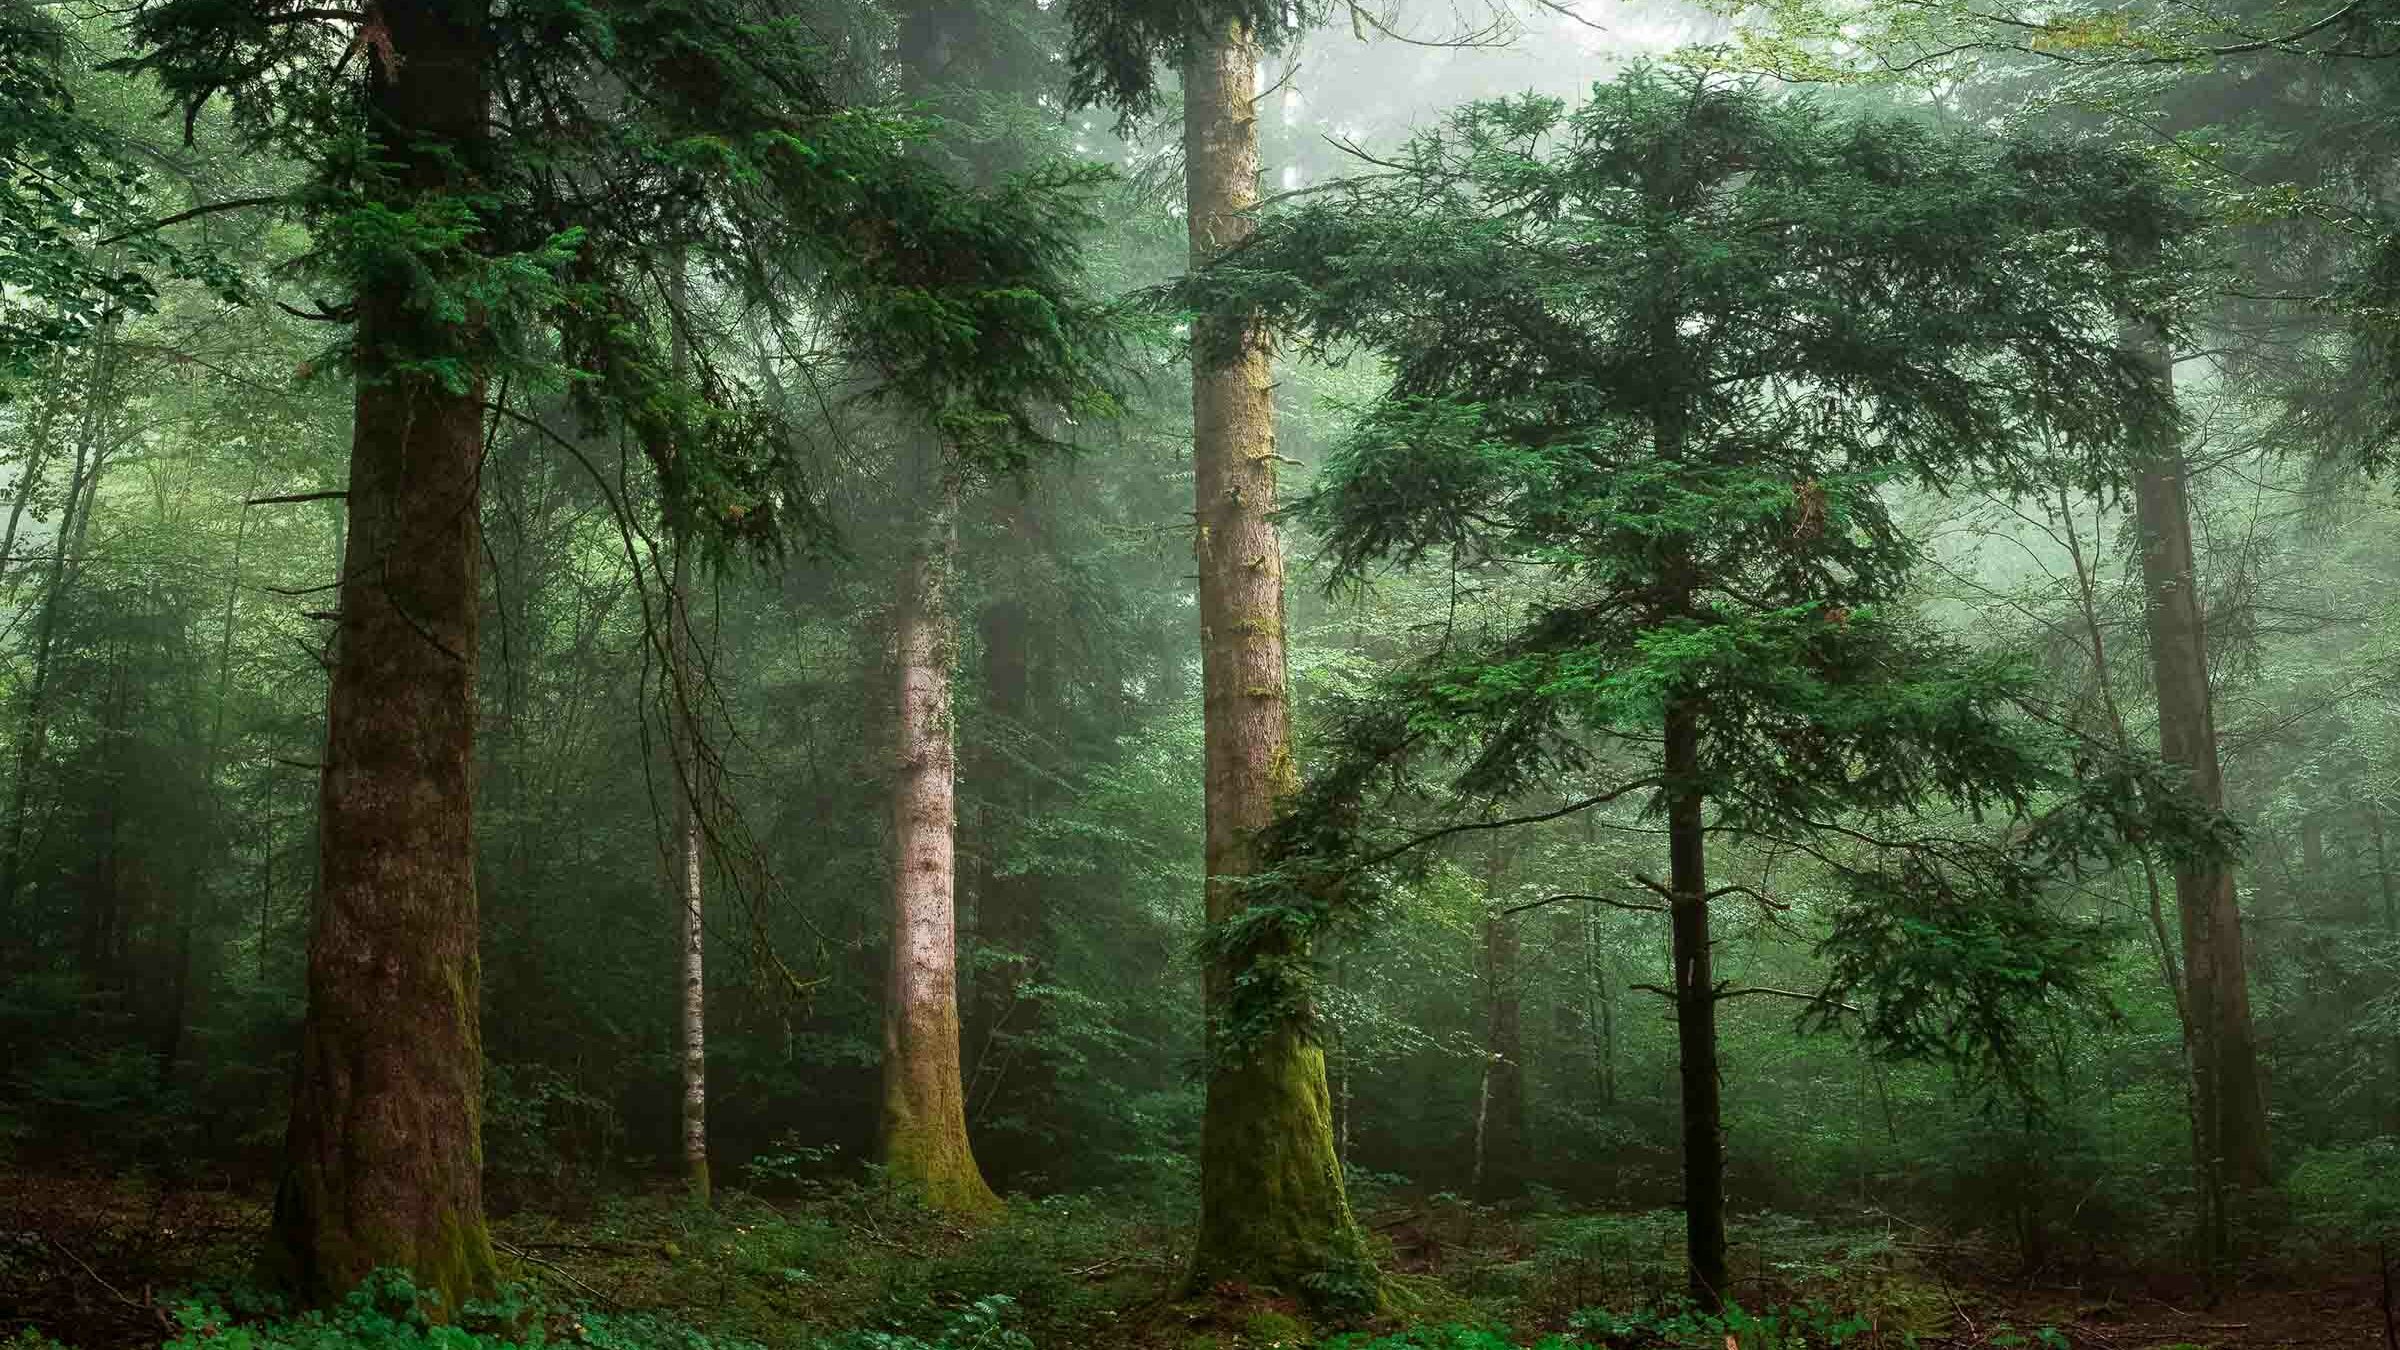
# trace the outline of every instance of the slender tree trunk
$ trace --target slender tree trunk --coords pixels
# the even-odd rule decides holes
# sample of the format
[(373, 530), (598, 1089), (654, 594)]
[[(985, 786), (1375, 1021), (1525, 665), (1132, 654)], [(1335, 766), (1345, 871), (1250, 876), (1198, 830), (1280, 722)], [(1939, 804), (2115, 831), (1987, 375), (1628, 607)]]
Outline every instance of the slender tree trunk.
[(42, 397), (37, 405), (29, 431), (25, 455), (4, 533), (0, 533), (0, 578), (12, 576), (16, 570), (15, 548), (23, 519), (38, 489), (54, 443), (57, 420), (67, 401), (66, 351), (54, 353), (50, 374), (44, 382)]
[(688, 541), (678, 532), (670, 545), (672, 556), (667, 610), (671, 756), (675, 778), (670, 859), (678, 923), (680, 978), (678, 1045), (681, 1086), (681, 1144), (688, 1196), (698, 1205), (708, 1206), (712, 1193), (707, 1137), (705, 928), (699, 758), (693, 712), (694, 684)]
[[(1266, 339), (1253, 319), (1228, 332), (1204, 326), (1194, 368), (1194, 470), (1204, 701), (1207, 918), (1212, 927), (1232, 920), (1246, 903), (1238, 880), (1255, 870), (1254, 838), (1297, 784), (1289, 734), (1281, 553), (1275, 530), (1276, 448)], [(1201, 1151), (1201, 1215), (1189, 1284), (1204, 1291), (1220, 1281), (1256, 1282), (1299, 1290), (1304, 1279), (1333, 1269), (1366, 1270), (1334, 1146), (1323, 1050), (1298, 1027), (1282, 1026), (1239, 1046), (1227, 1044), (1220, 1017), (1240, 972), (1213, 961), (1204, 978), (1210, 1039)], [(1259, 160), (1254, 104), (1258, 45), (1246, 28), (1230, 27), (1217, 40), (1195, 42), (1183, 72), (1188, 226), (1192, 265), (1202, 266), (1250, 230), (1245, 212), (1256, 203)], [(1214, 345), (1236, 352), (1229, 361), (1211, 359)]]
[(1716, 1039), (1717, 995), (1713, 975), (1704, 850), (1703, 796), (1698, 784), (1699, 708), (1687, 698), (1671, 701), (1666, 715), (1664, 762), (1667, 783), (1672, 939), (1682, 1112), (1683, 1166), (1690, 1292), (1697, 1304), (1712, 1309), (1721, 1306), (1727, 1291), (1727, 1242), (1724, 1208), (1724, 1149)]
[(980, 1173), (968, 1140), (961, 1068), (957, 985), (955, 825), (956, 761), (951, 691), (956, 642), (947, 600), (954, 549), (958, 484), (930, 442), (920, 452), (930, 500), (904, 568), (896, 618), (898, 779), (895, 792), (890, 966), (885, 1009), (881, 1151), (890, 1179), (938, 1210), (973, 1214), (997, 1210), (1000, 1203)]
[[(2400, 941), (2400, 884), (2396, 884), (2388, 852), (2383, 812), (2379, 804), (2370, 804), (2367, 809), (2374, 845), (2384, 933), (2387, 940)], [(2394, 1035), (2390, 1046), (2392, 1085), (2391, 1130), (2400, 1134), (2400, 1035)]]
[(1518, 939), (1514, 917), (1503, 913), (1501, 883), (1506, 873), (1507, 859), (1495, 835), (1487, 865), (1487, 890), (1483, 937), (1485, 1021), (1483, 1088), (1478, 1112), (1473, 1193), (1480, 1199), (1506, 1198), (1522, 1192), (1526, 1174), (1525, 1108)]
[[(2222, 1212), (2229, 1192), (2263, 1187), (2270, 1180), (2269, 1133), (2249, 1002), (2244, 941), (2232, 869), (2183, 866), (2174, 875), (2184, 958), (2185, 1002), (2192, 1024), (2195, 1148), (2203, 1169), (2205, 1263), (2213, 1270), (2226, 1255), (2229, 1236)], [(2158, 692), (2162, 756), (2188, 771), (2191, 788), (2207, 806), (2222, 807), (2223, 789), (2209, 683), (2204, 617), (2196, 583), (2186, 469), (2179, 443), (2166, 446), (2136, 472), (2134, 502), (2155, 686)], [(2164, 371), (2165, 357), (2154, 342), (2143, 346)]]
[(36, 623), (34, 662), (16, 729), (15, 762), (4, 835), (0, 835), (0, 903), (13, 904), (23, 880), (24, 846), (31, 805), (31, 785), (46, 752), (51, 672), (60, 613), (79, 569), (79, 546), (108, 454), (107, 424), (113, 409), (113, 316), (98, 326), (67, 491), (51, 543), (47, 578)]
[[(494, 1288), (497, 1275), (481, 1197), (478, 918), (472, 827), (478, 603), (482, 383), (456, 390), (400, 364), (459, 335), (434, 329), (397, 281), (368, 286), (358, 298), (359, 378), (346, 510), (348, 526), (320, 793), (320, 871), (308, 957), (308, 1006), (268, 1267), (312, 1302), (336, 1298), (377, 1266), (405, 1269), (446, 1315)], [(446, 190), (453, 169), (481, 162), (488, 52), (484, 0), (387, 0), (379, 8), (390, 42), (367, 49), (369, 117), (393, 169), (398, 207)]]

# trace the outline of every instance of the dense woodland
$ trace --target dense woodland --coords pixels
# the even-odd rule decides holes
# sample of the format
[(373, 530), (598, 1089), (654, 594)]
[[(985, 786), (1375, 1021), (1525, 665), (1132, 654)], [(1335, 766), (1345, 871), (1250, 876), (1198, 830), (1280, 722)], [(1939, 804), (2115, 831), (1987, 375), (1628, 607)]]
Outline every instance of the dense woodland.
[(2400, 1346), (2400, 426), (2400, 5), (2390, 0), (1727, 0), (1343, 0), (0, 0), (0, 1339), (5, 1347), (1200, 1347)]

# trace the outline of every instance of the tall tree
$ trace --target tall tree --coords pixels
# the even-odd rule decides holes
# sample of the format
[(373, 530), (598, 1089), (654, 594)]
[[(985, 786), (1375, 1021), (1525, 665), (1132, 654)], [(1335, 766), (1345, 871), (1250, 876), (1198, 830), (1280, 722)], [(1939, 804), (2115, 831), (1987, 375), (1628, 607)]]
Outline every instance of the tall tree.
[(152, 0), (134, 16), (138, 58), (184, 106), (187, 128), (219, 93), (239, 104), (236, 132), (314, 165), (319, 184), (300, 201), (321, 243), (313, 263), (348, 302), (324, 317), (357, 321), (348, 535), (320, 802), (320, 892), (311, 942), (308, 1015), (275, 1234), (276, 1263), (313, 1299), (335, 1296), (377, 1265), (401, 1266), (450, 1307), (492, 1285), (479, 1182), (480, 1059), (471, 799), (480, 474), (487, 416), (538, 427), (498, 396), (518, 371), (567, 381), (584, 416), (652, 453), (671, 527), (693, 529), (712, 547), (772, 551), (822, 532), (780, 405), (732, 378), (707, 336), (671, 313), (665, 323), (690, 339), (691, 372), (678, 379), (665, 334), (637, 317), (653, 307), (655, 227), (698, 222), (674, 241), (760, 304), (787, 308), (800, 295), (889, 394), (942, 430), (963, 456), (1014, 466), (1052, 445), (1040, 414), (1095, 399), (1104, 335), (1073, 277), (1093, 173), (1060, 169), (986, 192), (967, 191), (905, 154), (906, 122), (841, 103), (822, 47), (778, 5), (489, 7), (481, 0), (413, 0), (352, 12), (267, 0)]
[[(1865, 1030), (1885, 1047), (1950, 1055), (2022, 1081), (2016, 1021), (2081, 981), (2098, 954), (2042, 902), (2046, 878), (2075, 860), (2123, 849), (2118, 817), (2145, 800), (2139, 764), (2067, 783), (2063, 745), (2013, 711), (2029, 673), (2010, 659), (1960, 650), (1899, 607), (1916, 553), (1881, 491), (1897, 478), (2025, 492), (2060, 480), (2101, 484), (2173, 416), (2167, 390), (2115, 337), (2113, 306), (2146, 295), (2135, 272), (2089, 267), (2121, 235), (2171, 239), (2180, 219), (2131, 159), (2070, 147), (1945, 137), (1900, 116), (1848, 116), (1721, 77), (1634, 69), (1575, 110), (1538, 96), (1474, 105), (1411, 143), (1388, 172), (1278, 215), (1185, 291), (1206, 313), (1257, 313), (1321, 351), (1360, 344), (1391, 362), (1391, 384), (1360, 416), (1307, 504), (1345, 581), (1432, 555), (1460, 566), (1526, 568), (1541, 587), (1526, 623), (1485, 642), (1457, 635), (1340, 718), (1342, 751), (1275, 835), (1284, 920), (1321, 928), (1363, 897), (1375, 867), (1433, 836), (1368, 850), (1359, 796), (1418, 759), (1447, 765), (1447, 798), (1491, 805), (1567, 780), (1582, 785), (1547, 820), (1648, 790), (1668, 836), (1668, 878), (1650, 883), (1671, 923), (1691, 1295), (1712, 1307), (1727, 1295), (1717, 1007), (1737, 996), (1713, 971), (1711, 905), (1746, 888), (1709, 885), (1710, 838), (1770, 840), (1814, 858), (1851, 892), (1826, 945), (1834, 975), (1816, 1005), (1829, 1015), (1862, 1003)], [(1944, 798), (1963, 811), (2005, 810), (2016, 828), (1978, 845), (1909, 834), (1908, 816)], [(1243, 991), (1263, 1016), (1301, 1001), (1305, 971)], [(2213, 815), (2166, 813), (2153, 838), (2213, 840)], [(2035, 797), (2063, 789), (2070, 803), (2035, 814)]]
[[(476, 341), (425, 312), (402, 276), (387, 275), (357, 293), (358, 389), (347, 494), (347, 535), (319, 799), (319, 883), (309, 943), (308, 1008), (274, 1227), (275, 1263), (310, 1298), (337, 1296), (378, 1266), (401, 1266), (452, 1309), (494, 1287), (497, 1262), (482, 1217), (480, 1125), (482, 1066), (472, 804), (480, 558), (478, 482), (484, 445), (483, 369), (442, 372), (433, 363)], [(433, 225), (490, 169), (488, 13), (481, 0), (432, 0), (381, 7), (385, 41), (368, 44), (365, 108), (370, 137), (389, 168), (366, 191), (398, 217)], [(469, 250), (447, 260), (454, 280)]]
[[(1289, 717), (1281, 543), (1275, 527), (1277, 464), (1268, 332), (1255, 314), (1230, 309), (1202, 316), (1194, 331), (1193, 458), (1205, 741), (1205, 910), (1212, 948), (1204, 975), (1208, 1069), (1201, 1144), (1201, 1210), (1189, 1282), (1202, 1290), (1222, 1281), (1262, 1281), (1372, 1303), (1376, 1285), (1348, 1202), (1333, 1131), (1324, 1051), (1304, 1017), (1240, 1021), (1233, 993), (1259, 966), (1311, 960), (1298, 929), (1257, 944), (1249, 877), (1258, 870), (1258, 839), (1298, 784)], [(1284, 6), (1245, 0), (1157, 7), (1120, 0), (1080, 0), (1070, 5), (1075, 102), (1106, 102), (1131, 115), (1155, 102), (1155, 61), (1174, 59), (1182, 77), (1186, 219), (1191, 267), (1204, 267), (1249, 236), (1260, 174), (1256, 83), (1264, 36), (1289, 33)]]
[[(1267, 331), (1254, 316), (1236, 313), (1204, 320), (1210, 331), (1197, 336), (1193, 384), (1193, 456), (1205, 739), (1207, 920), (1221, 934), (1240, 922), (1252, 901), (1243, 881), (1258, 869), (1257, 839), (1297, 787), (1289, 714), (1281, 544), (1275, 526), (1277, 462)], [(1355, 1234), (1335, 1148), (1323, 1049), (1301, 1026), (1290, 1021), (1259, 1029), (1234, 1025), (1231, 992), (1244, 972), (1223, 946), (1205, 972), (1210, 1048), (1202, 1140), (1202, 1210), (1190, 1277), (1197, 1286), (1262, 1276), (1293, 1283), (1354, 1256)], [(1193, 44), (1183, 63), (1186, 211), (1193, 268), (1202, 268), (1246, 237), (1259, 190), (1256, 78), (1261, 49), (1246, 25), (1236, 22)], [(1248, 952), (1247, 960), (1307, 960), (1305, 948)]]
[[(2195, 1158), (2201, 1174), (2204, 1240), (2211, 1263), (2222, 1258), (2228, 1237), (2227, 1192), (2260, 1188), (2270, 1180), (2269, 1131), (2249, 998), (2247, 957), (2233, 872), (2229, 863), (2196, 861), (2175, 867), (2174, 880), (2183, 956), (2181, 1003), (2189, 1041)], [(2193, 546), (2188, 466), (2179, 435), (2167, 435), (2133, 467), (2133, 499), (2153, 680), (2159, 706), (2161, 755), (2186, 771), (2191, 791), (2211, 809), (2223, 809), (2224, 791), (2211, 689), (2206, 619)], [(2173, 378), (2163, 342), (2152, 338), (2138, 342), (2163, 384)]]
[[(914, 427), (902, 429), (900, 486), (908, 525), (893, 613), (893, 749), (896, 763), (891, 800), (890, 950), (883, 1011), (882, 1107), (877, 1146), (890, 1178), (938, 1209), (971, 1215), (1000, 1207), (975, 1159), (967, 1128), (958, 980), (957, 743), (953, 680), (959, 646), (953, 595), (963, 468), (942, 438)], [(913, 5), (901, 15), (899, 54), (903, 87), (929, 109), (959, 111), (960, 50), (974, 38), (953, 28), (973, 24), (978, 8)], [(996, 166), (970, 156), (966, 172), (987, 179)]]

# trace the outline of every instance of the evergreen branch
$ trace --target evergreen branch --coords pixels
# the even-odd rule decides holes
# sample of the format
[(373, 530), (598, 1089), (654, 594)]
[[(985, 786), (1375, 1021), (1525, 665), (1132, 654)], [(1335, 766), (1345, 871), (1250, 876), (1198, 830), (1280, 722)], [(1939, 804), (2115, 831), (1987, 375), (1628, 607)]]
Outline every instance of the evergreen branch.
[(1563, 902), (1574, 901), (1592, 902), (1631, 912), (1654, 913), (1668, 913), (1668, 907), (1627, 901), (1599, 894), (1581, 893), (1562, 893), (1499, 910), (1500, 916), (1505, 917)]
[(1612, 791), (1577, 801), (1553, 810), (1521, 816), (1458, 824), (1431, 831), (1365, 859), (1354, 866), (1352, 872), (1362, 871), (1389, 861), (1424, 845), (1452, 835), (1541, 823), (1566, 817), (1590, 808), (1612, 802), (1635, 790), (1660, 786), (1662, 779), (1645, 778), (1629, 782)]

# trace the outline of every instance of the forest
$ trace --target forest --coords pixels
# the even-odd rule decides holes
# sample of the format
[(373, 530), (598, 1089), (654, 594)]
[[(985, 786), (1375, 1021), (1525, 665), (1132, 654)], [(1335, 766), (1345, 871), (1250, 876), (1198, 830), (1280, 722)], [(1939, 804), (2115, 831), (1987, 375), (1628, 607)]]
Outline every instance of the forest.
[(2400, 0), (0, 0), (0, 1350), (1511, 1350), (2400, 1347), (2400, 5)]

